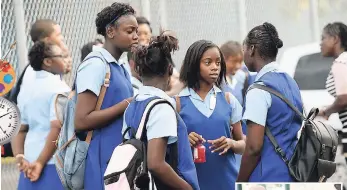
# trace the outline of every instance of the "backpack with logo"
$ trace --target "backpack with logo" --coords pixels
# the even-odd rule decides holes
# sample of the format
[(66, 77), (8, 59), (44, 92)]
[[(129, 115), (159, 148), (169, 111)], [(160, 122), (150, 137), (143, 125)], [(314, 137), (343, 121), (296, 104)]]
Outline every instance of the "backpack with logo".
[[(158, 188), (159, 190), (160, 188), (156, 186), (154, 177), (152, 177), (148, 171), (147, 162), (146, 127), (149, 117), (151, 111), (156, 105), (165, 103), (171, 105), (167, 100), (161, 99), (152, 99), (147, 105), (140, 121), (139, 126), (136, 132), (130, 125), (124, 132), (123, 135), (123, 143), (117, 146), (114, 150), (105, 172), (104, 176), (104, 180), (105, 190), (128, 190), (149, 189), (153, 190)], [(124, 136), (130, 132), (130, 139), (125, 140)], [(175, 169), (175, 165), (173, 168)]]
[(317, 115), (319, 111), (317, 108), (312, 108), (307, 117), (306, 117), (287, 99), (275, 90), (266, 86), (259, 84), (254, 84), (250, 86), (249, 90), (256, 88), (266, 91), (276, 96), (286, 103), (303, 121), (303, 126), (300, 133), (301, 133), (292, 156), (288, 161), (284, 152), (279, 145), (268, 127), (265, 127), (265, 133), (273, 145), (276, 152), (288, 166), (291, 175), (297, 182), (324, 182), (336, 172), (336, 163), (334, 163), (338, 144), (338, 135), (335, 129), (329, 125), (320, 121), (315, 121), (314, 119)]
[[(61, 129), (56, 145), (57, 145), (57, 149), (54, 156), (55, 164), (57, 172), (63, 185), (67, 189), (76, 190), (80, 190), (84, 188), (84, 182), (85, 162), (88, 150), (89, 144), (91, 140), (93, 131), (88, 131), (85, 141), (79, 138), (75, 131), (75, 126), (74, 122), (76, 102), (77, 98), (77, 94), (75, 90), (75, 83), (72, 92), (60, 94), (59, 93), (56, 97), (55, 109), (56, 115), (61, 124)], [(100, 92), (97, 102), (95, 110), (100, 110), (105, 94), (110, 82), (110, 68), (109, 64), (105, 59), (100, 52), (91, 52), (84, 60), (82, 63), (89, 59), (93, 58), (97, 58), (102, 60), (105, 64), (106, 68), (106, 74), (103, 85)], [(75, 80), (77, 75), (76, 71)]]

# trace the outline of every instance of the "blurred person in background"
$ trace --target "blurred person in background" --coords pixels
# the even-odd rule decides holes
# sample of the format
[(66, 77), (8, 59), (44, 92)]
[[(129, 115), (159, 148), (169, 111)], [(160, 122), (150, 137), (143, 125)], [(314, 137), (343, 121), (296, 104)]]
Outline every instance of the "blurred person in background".
[[(137, 30), (138, 26), (135, 15), (134, 9), (129, 5), (115, 2), (98, 13), (95, 21), (98, 34), (104, 36), (105, 40), (103, 47), (94, 47), (92, 52), (98, 52), (99, 57), (94, 56), (86, 60), (78, 67), (76, 81), (75, 80), (77, 99), (75, 113), (75, 127), (78, 132), (85, 132), (93, 130), (92, 138), (90, 142), (86, 160), (86, 165), (84, 179), (84, 190), (100, 190), (104, 189), (104, 182), (103, 177), (109, 160), (115, 147), (122, 142), (122, 136), (121, 132), (123, 121), (123, 113), (131, 100), (133, 95), (133, 90), (128, 72), (125, 70), (124, 65), (120, 59), (122, 54), (129, 51), (138, 44), (138, 39)], [(103, 85), (106, 74), (107, 63), (110, 68), (110, 82), (106, 92), (102, 103), (101, 110), (95, 110), (100, 91)]]
[(220, 48), (225, 60), (226, 64), (226, 81), (222, 86), (223, 90), (230, 92), (234, 95), (241, 105), (243, 104), (243, 84), (245, 83), (246, 77), (246, 73), (242, 71), (243, 75), (244, 76), (242, 81), (238, 81), (238, 80), (235, 76), (240, 70), (243, 63), (243, 54), (241, 44), (235, 41), (229, 41), (225, 43), (220, 47)]
[[(247, 133), (246, 148), (242, 157), (241, 165), (237, 182), (292, 182), (293, 180), (286, 164), (275, 150), (274, 146), (265, 134), (265, 127), (268, 127), (272, 134), (278, 142), (282, 152), (288, 160), (292, 157), (297, 141), (297, 135), (302, 123), (301, 118), (282, 100), (266, 91), (255, 88), (248, 91), (246, 95), (245, 110), (243, 118), (247, 123)], [(265, 23), (264, 24), (254, 27), (248, 34), (244, 42), (244, 60), (246, 65), (250, 71), (258, 72), (255, 79), (255, 83), (264, 85), (277, 91), (290, 101), (298, 110), (303, 111), (303, 105), (299, 88), (295, 80), (286, 73), (279, 70), (279, 66), (276, 61), (278, 51), (283, 45), (276, 29), (271, 23)]]
[[(68, 53), (68, 50), (64, 42), (64, 38), (61, 32), (61, 28), (59, 24), (52, 20), (48, 19), (41, 19), (36, 21), (32, 26), (30, 32), (30, 36), (33, 43), (40, 41), (51, 42), (57, 44), (61, 48), (62, 48), (65, 53)], [(20, 111), (22, 111), (22, 106), (31, 98), (30, 94), (33, 85), (32, 81), (34, 81), (36, 77), (36, 73), (31, 66), (29, 62), (18, 78), (17, 82), (14, 88), (8, 93), (9, 97), (8, 97), (11, 101), (15, 102), (18, 106)], [(5, 149), (5, 156), (13, 156), (10, 144), (4, 145)], [(66, 69), (69, 71), (71, 70), (71, 66)], [(55, 77), (59, 78), (59, 75), (55, 75)]]
[(226, 64), (223, 56), (218, 46), (210, 41), (200, 40), (193, 43), (188, 49), (184, 59), (180, 74), (180, 80), (185, 84), (185, 88), (176, 97), (176, 108), (185, 123), (187, 127), (191, 147), (194, 148), (201, 144), (206, 147), (206, 163), (195, 163), (200, 187), (201, 190), (220, 189), (226, 189), (231, 190), (235, 189), (235, 183), (238, 173), (238, 166), (236, 165), (235, 154), (242, 154), (245, 147), (241, 125), (240, 121), (242, 117), (242, 107), (235, 97), (230, 93), (225, 93), (221, 91), (220, 85), (225, 80), (226, 68)]
[(81, 49), (81, 63), (87, 55), (91, 52), (93, 51), (93, 47), (96, 46), (102, 47), (103, 45), (103, 41), (100, 39), (96, 39), (96, 40), (86, 43), (88, 44), (83, 45), (83, 47)]
[(21, 172), (18, 187), (19, 190), (36, 190), (41, 189), (64, 190), (56, 170), (52, 157), (57, 149), (55, 144), (59, 134), (61, 126), (60, 122), (55, 114), (55, 98), (58, 93), (70, 92), (70, 88), (66, 83), (61, 80), (56, 75), (68, 73), (71, 63), (71, 59), (67, 53), (59, 46), (51, 42), (37, 41), (29, 51), (29, 62), (35, 73), (35, 78), (30, 82), (32, 93), (26, 94), (29, 99), (21, 108), (21, 127), (17, 136), (13, 139), (12, 144), (13, 152), (15, 156), (18, 167)]
[(338, 113), (341, 121), (343, 125), (342, 134), (343, 152), (347, 163), (347, 26), (340, 22), (336, 22), (328, 24), (324, 27), (322, 37), (321, 44), (321, 52), (323, 56), (336, 58), (334, 62), (333, 62), (331, 70), (327, 78), (326, 83), (326, 88), (329, 93), (336, 98), (333, 104), (326, 107), (320, 109), (319, 116), (322, 116), (327, 119), (334, 113)]
[(152, 29), (150, 23), (147, 18), (143, 17), (136, 17), (136, 19), (138, 23), (138, 28), (139, 44), (141, 45), (148, 46), (151, 38), (152, 36)]

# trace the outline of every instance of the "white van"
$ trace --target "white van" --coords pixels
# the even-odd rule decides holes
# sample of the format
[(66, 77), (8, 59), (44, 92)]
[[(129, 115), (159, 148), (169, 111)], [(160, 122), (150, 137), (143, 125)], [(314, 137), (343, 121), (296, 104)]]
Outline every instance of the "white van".
[[(308, 112), (312, 107), (321, 108), (330, 105), (334, 102), (334, 97), (327, 92), (325, 88), (326, 79), (330, 71), (334, 58), (329, 58), (323, 57), (320, 53), (320, 47), (319, 43), (312, 43), (286, 49), (283, 53), (279, 61), (280, 68), (294, 78), (298, 84), (301, 92), (302, 98), (306, 112)], [(336, 129), (341, 132), (342, 128), (342, 124), (338, 117), (338, 114), (332, 114), (329, 119), (329, 123)]]

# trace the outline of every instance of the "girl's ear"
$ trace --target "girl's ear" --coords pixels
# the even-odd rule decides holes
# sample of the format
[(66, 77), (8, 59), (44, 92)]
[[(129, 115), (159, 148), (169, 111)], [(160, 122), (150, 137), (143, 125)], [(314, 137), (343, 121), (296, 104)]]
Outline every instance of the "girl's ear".
[(43, 64), (47, 67), (51, 67), (53, 63), (51, 59), (47, 58), (46, 58), (43, 60)]
[(250, 56), (253, 57), (255, 53), (255, 47), (256, 46), (252, 45), (250, 47)]
[(173, 72), (173, 66), (171, 64), (168, 66), (168, 70), (169, 76), (172, 76)]

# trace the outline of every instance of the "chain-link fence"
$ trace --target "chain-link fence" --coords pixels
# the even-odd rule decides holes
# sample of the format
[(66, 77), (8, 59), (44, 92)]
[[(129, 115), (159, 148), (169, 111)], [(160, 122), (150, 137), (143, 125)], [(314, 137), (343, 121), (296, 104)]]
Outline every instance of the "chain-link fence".
[[(339, 21), (347, 23), (347, 0), (252, 0), (174, 0), (118, 0), (118, 2), (130, 3), (137, 10), (138, 15), (142, 15), (143, 4), (149, 5), (149, 15), (154, 34), (158, 34), (160, 25), (177, 32), (180, 43), (180, 49), (173, 57), (176, 64), (179, 68), (189, 46), (196, 40), (204, 39), (211, 40), (219, 45), (228, 40), (236, 40), (241, 42), (248, 31), (255, 26), (267, 21), (272, 23), (277, 27), (280, 37), (285, 43), (279, 54), (286, 48), (319, 40), (315, 35), (318, 31), (311, 24), (318, 20), (318, 30), (322, 29), (328, 22)], [(53, 19), (61, 25), (66, 42), (72, 53), (74, 65), (78, 64), (80, 60), (80, 48), (86, 43), (97, 38), (95, 23), (96, 14), (104, 7), (112, 4), (115, 0), (61, 0), (57, 1), (51, 0), (23, 0), (25, 30), (27, 35), (27, 49), (32, 45), (28, 34), (31, 26), (35, 20), (43, 18)], [(15, 26), (16, 18), (14, 14), (14, 0), (1, 0), (1, 51), (2, 55), (6, 52), (12, 42), (16, 40), (16, 30)], [(2, 165), (2, 176), (9, 176), (2, 179), (2, 188), (8, 190), (15, 189), (18, 174), (15, 165), (9, 164)], [(9, 61), (18, 69), (18, 65), (27, 63), (18, 63), (17, 52), (13, 51), (10, 55)], [(317, 2), (318, 17), (312, 16), (311, 2)], [(73, 80), (71, 74), (64, 77), (71, 86)]]

